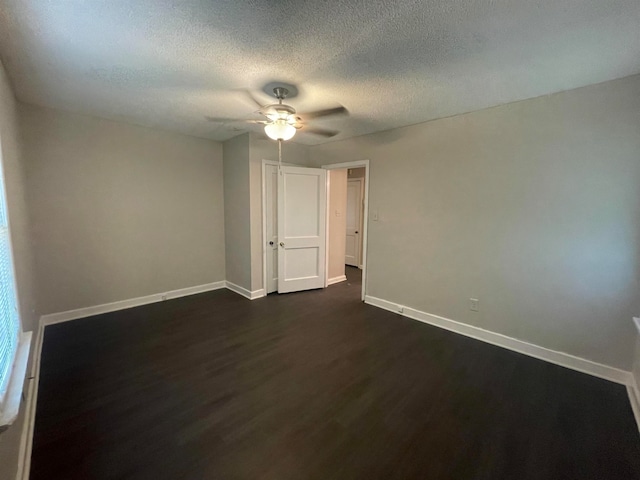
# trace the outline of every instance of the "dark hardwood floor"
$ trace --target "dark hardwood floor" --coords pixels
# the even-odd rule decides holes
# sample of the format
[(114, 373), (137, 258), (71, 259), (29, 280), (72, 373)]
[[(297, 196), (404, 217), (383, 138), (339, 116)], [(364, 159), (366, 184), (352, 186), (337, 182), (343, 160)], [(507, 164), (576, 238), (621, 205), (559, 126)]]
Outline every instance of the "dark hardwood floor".
[(118, 479), (511, 479), (640, 479), (640, 439), (624, 387), (556, 366), (395, 315), (359, 302), (359, 271), (349, 271), (349, 280), (323, 290), (268, 297), (250, 301), (226, 289), (47, 327), (44, 341), (31, 474), (33, 480)]

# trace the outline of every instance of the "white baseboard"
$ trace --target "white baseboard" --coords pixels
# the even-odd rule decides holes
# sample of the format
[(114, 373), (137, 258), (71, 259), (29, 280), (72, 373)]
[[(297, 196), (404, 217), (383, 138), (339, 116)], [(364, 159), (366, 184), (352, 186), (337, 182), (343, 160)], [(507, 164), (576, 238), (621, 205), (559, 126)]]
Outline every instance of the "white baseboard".
[[(640, 397), (633, 381), (633, 375), (629, 372), (601, 364), (565, 353), (552, 350), (480, 328), (435, 315), (430, 314), (371, 296), (365, 296), (365, 303), (432, 325), (542, 360), (621, 384), (626, 384), (630, 401), (637, 422), (640, 429)], [(33, 350), (33, 355), (25, 406), (26, 410), (20, 444), (18, 469), (16, 480), (29, 480), (30, 468), (42, 348), (45, 326), (58, 323), (161, 301), (223, 288), (227, 288), (249, 299), (255, 299), (267, 295), (264, 289), (250, 291), (227, 281), (222, 281), (208, 284), (101, 305), (41, 316)]]
[(634, 385), (632, 373), (620, 369), (595, 362), (566, 353), (553, 350), (500, 334), (443, 317), (424, 312), (371, 296), (365, 296), (365, 303), (432, 325), (526, 355), (558, 365), (624, 385)]
[(226, 288), (245, 297), (246, 298), (252, 300), (266, 296), (266, 292), (265, 289), (261, 289), (253, 291), (251, 291), (226, 280), (225, 284)]
[(25, 411), (25, 415), (22, 428), (18, 458), (18, 467), (16, 475), (16, 480), (28, 480), (30, 475), (31, 458), (34, 432), (40, 369), (43, 338), (44, 332), (44, 325), (41, 318), (35, 337), (35, 342), (32, 348), (33, 354), (28, 378), (26, 380), (28, 383), (27, 387), (26, 400), (24, 405)]
[(627, 389), (628, 395), (633, 412), (639, 431), (640, 431), (640, 396), (637, 389), (634, 385), (627, 385)]
[(166, 292), (99, 305), (71, 310), (57, 313), (42, 315), (41, 322), (45, 325), (49, 325), (111, 312), (176, 298), (214, 290), (226, 287), (225, 281), (220, 281), (212, 283), (179, 289)]
[(4, 429), (14, 424), (19, 415), (22, 402), (24, 395), (24, 389), (26, 382), (28, 361), (29, 359), (32, 340), (32, 331), (27, 332), (20, 332), (18, 336), (18, 343), (13, 362), (6, 391), (2, 401), (2, 408), (0, 408), (0, 428)]
[(39, 323), (33, 348), (33, 356), (27, 389), (25, 405), (26, 411), (21, 435), (18, 466), (16, 480), (28, 480), (30, 475), (31, 458), (37, 401), (42, 349), (44, 332), (46, 326), (96, 315), (186, 296), (221, 289), (227, 287), (227, 281), (221, 281), (169, 291), (162, 293), (129, 299), (96, 306), (77, 309), (41, 316)]
[[(628, 385), (627, 389), (630, 402), (638, 428), (640, 429), (640, 393), (638, 388), (640, 385), (640, 350), (637, 345), (634, 354), (635, 354), (632, 373), (633, 373), (633, 385)], [(634, 317), (633, 322), (637, 329), (639, 335), (640, 333), (640, 317)]]
[(346, 275), (342, 275), (340, 276), (328, 279), (327, 282), (327, 286), (342, 282), (347, 280), (347, 279)]

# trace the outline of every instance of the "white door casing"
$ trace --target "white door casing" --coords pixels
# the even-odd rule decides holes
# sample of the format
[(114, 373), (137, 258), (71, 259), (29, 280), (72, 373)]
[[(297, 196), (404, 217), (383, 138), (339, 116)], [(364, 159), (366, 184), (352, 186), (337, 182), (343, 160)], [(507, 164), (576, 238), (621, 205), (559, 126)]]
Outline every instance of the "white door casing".
[(361, 245), (362, 269), (361, 301), (364, 301), (367, 290), (367, 285), (368, 271), (367, 267), (368, 259), (368, 244), (369, 204), (370, 174), (370, 170), (369, 166), (370, 162), (368, 159), (364, 159), (354, 161), (323, 165), (322, 168), (327, 170), (355, 168), (365, 167), (365, 173), (363, 191), (363, 206), (362, 225), (363, 229), (361, 233), (362, 241)]
[(326, 246), (326, 170), (309, 168), (282, 166), (278, 179), (277, 203), (278, 207), (278, 293), (284, 293), (325, 287)]
[(278, 251), (277, 208), (278, 170), (276, 165), (265, 165), (264, 169), (265, 173), (265, 213), (266, 233), (265, 237), (266, 245), (266, 293), (268, 294), (278, 290)]
[(345, 264), (357, 267), (361, 266), (361, 256), (360, 258), (361, 242), (362, 198), (362, 179), (350, 179), (347, 183), (347, 204), (346, 227)]

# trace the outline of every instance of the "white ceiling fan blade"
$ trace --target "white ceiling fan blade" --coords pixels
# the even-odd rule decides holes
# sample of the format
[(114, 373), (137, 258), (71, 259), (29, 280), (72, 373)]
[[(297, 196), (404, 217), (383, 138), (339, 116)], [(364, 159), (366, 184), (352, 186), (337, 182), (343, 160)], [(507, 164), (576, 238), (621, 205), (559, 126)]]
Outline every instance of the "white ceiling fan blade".
[(300, 116), (306, 120), (335, 115), (348, 115), (349, 113), (345, 106), (342, 106), (326, 109), (309, 112), (301, 113)]
[(321, 136), (329, 138), (334, 136), (340, 133), (339, 131), (325, 129), (321, 128), (304, 126), (304, 125), (300, 128), (303, 128), (303, 132)]
[(260, 102), (256, 97), (249, 89), (239, 88), (235, 90), (242, 93), (246, 96), (246, 98), (249, 100), (254, 104), (260, 109), (264, 106), (264, 103)]
[(237, 123), (260, 124), (266, 124), (270, 122), (266, 120), (241, 119), (235, 119), (231, 118), (219, 117), (205, 116), (206, 120), (215, 123), (221, 123), (225, 124), (232, 123)]
[(242, 121), (237, 119), (231, 118), (221, 117), (205, 116), (205, 120), (216, 123), (228, 123)]

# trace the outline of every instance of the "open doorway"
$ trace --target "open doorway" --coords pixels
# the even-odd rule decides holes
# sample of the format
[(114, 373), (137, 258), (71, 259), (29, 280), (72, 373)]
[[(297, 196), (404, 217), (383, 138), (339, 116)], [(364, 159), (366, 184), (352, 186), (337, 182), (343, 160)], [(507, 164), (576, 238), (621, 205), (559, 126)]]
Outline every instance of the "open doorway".
[(327, 285), (346, 282), (350, 285), (361, 285), (363, 228), (364, 212), (364, 189), (365, 167), (345, 169), (333, 169), (328, 171), (327, 246)]
[(358, 167), (360, 168), (347, 169), (347, 190), (346, 213), (346, 231), (345, 262), (346, 266), (354, 267), (361, 270), (363, 266), (362, 261), (362, 252), (364, 212), (364, 187), (365, 167)]
[(323, 166), (328, 172), (327, 215), (327, 285), (345, 282), (349, 285), (359, 285), (360, 300), (364, 299), (366, 272), (366, 252), (368, 197), (368, 160), (353, 162)]
[[(353, 290), (360, 292), (360, 299), (364, 300), (366, 272), (367, 201), (368, 195), (368, 160), (344, 164), (324, 166), (320, 170), (283, 165), (281, 169), (273, 162), (263, 160), (262, 178), (263, 182), (263, 276), (266, 293), (296, 291), (313, 288), (320, 288), (345, 281), (362, 286)], [(308, 232), (288, 236), (282, 220), (300, 222), (300, 228), (313, 230), (313, 236)], [(308, 240), (313, 238), (321, 242), (306, 249), (315, 255), (288, 255), (288, 249), (297, 254), (307, 245), (297, 245), (303, 240)], [(293, 200), (292, 216), (287, 216), (282, 203)], [(339, 205), (331, 200), (332, 193), (339, 195)], [(321, 220), (321, 224), (311, 221), (312, 217)], [(328, 242), (332, 242), (337, 246), (331, 249)], [(291, 287), (285, 286), (287, 280)], [(294, 188), (286, 187), (290, 183)]]

